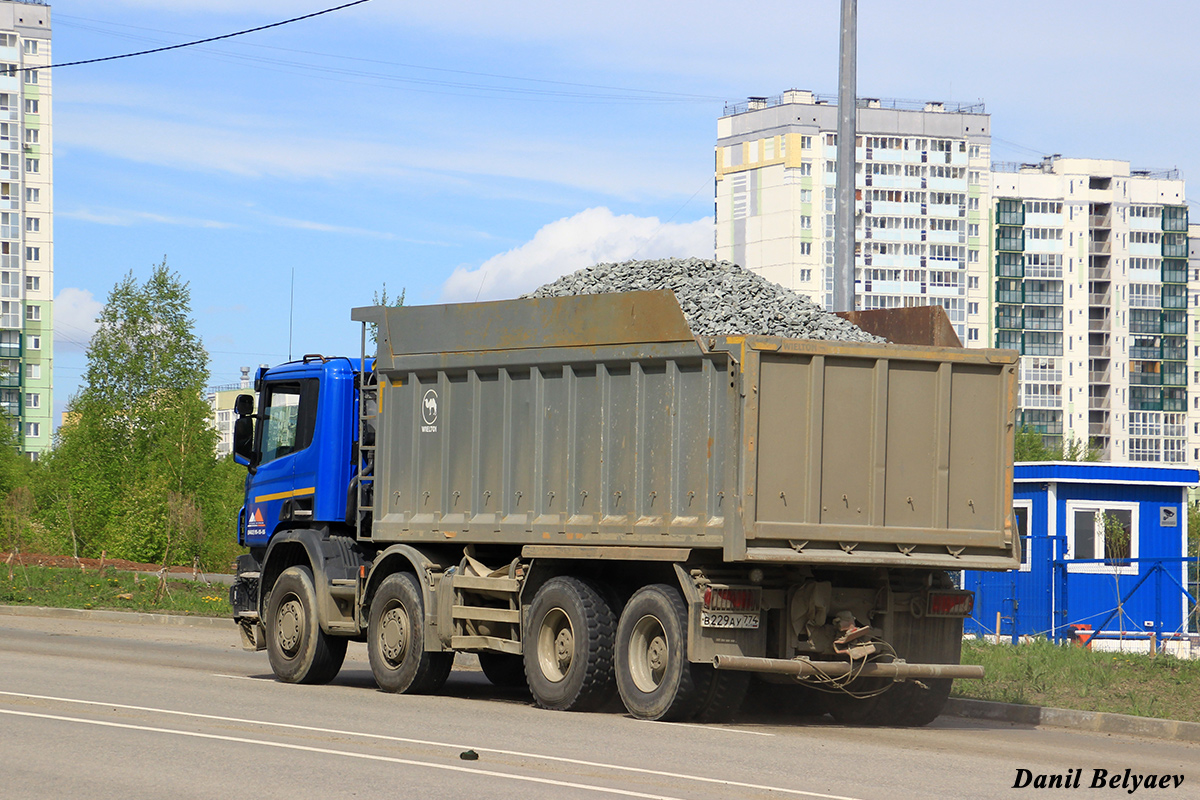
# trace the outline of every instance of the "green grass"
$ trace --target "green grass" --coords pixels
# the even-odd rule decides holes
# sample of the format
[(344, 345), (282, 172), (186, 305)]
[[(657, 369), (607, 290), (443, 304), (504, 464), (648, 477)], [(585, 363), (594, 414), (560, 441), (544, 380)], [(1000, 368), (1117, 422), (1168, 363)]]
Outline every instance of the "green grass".
[(954, 683), (954, 694), (964, 698), (1200, 722), (1200, 660), (1183, 660), (1171, 656), (1094, 651), (1069, 645), (1057, 645), (1044, 639), (1016, 646), (968, 640), (964, 642), (962, 663), (984, 665), (987, 676), (982, 680), (961, 680)]
[(144, 575), (107, 568), (102, 571), (14, 565), (10, 568), (0, 564), (0, 605), (22, 605), (86, 609), (104, 609), (224, 617), (232, 617), (226, 586), (219, 584), (206, 585), (202, 582), (169, 577), (165, 591), (160, 590), (158, 576)]

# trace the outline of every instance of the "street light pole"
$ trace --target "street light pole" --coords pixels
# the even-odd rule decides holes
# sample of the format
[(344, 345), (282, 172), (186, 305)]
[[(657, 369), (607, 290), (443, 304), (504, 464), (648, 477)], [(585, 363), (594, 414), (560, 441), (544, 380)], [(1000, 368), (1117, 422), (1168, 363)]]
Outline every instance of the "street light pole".
[(855, 311), (855, 198), (856, 90), (856, 48), (857, 0), (841, 0), (841, 25), (836, 174), (835, 248), (833, 294), (833, 311)]

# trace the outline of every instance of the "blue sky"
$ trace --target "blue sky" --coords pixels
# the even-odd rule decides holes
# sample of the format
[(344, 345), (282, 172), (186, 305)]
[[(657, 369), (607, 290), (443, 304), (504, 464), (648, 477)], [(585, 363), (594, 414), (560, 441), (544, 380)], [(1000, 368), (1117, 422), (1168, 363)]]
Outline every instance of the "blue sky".
[[(91, 321), (113, 284), (130, 270), (142, 278), (163, 258), (190, 282), (197, 329), (211, 355), (212, 384), (236, 382), (240, 366), (283, 361), (289, 354), (289, 291), (296, 275), (290, 353), (357, 353), (359, 333), (348, 312), (386, 284), (390, 294), (405, 289), (409, 304), (508, 297), (598, 260), (712, 254), (712, 173), (715, 127), (725, 102), (797, 88), (834, 94), (837, 86), (838, 3), (607, 2), (600, 4), (458, 2), (451, 4), (377, 0), (333, 14), (208, 46), (56, 71), (54, 78), (55, 177), (56, 419), (82, 376)], [(1195, 36), (1200, 30), (1200, 5), (1180, 2), (983, 3), (859, 1), (859, 95), (985, 103), (992, 118), (994, 160), (1030, 161), (1049, 153), (1130, 160), (1136, 168), (1180, 168), (1185, 179), (1198, 174)], [(105, 3), (64, 0), (52, 4), (54, 62), (100, 57), (231, 32), (335, 5), (307, 0), (111, 0)]]

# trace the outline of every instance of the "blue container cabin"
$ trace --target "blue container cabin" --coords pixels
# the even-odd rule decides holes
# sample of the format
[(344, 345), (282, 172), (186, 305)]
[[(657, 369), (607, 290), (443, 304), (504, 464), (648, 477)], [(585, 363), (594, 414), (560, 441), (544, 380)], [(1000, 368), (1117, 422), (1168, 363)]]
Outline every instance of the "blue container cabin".
[[(1000, 635), (1007, 637), (1041, 635), (1060, 640), (1070, 635), (1071, 625), (1089, 625), (1097, 638), (1146, 638), (1153, 632), (1159, 642), (1187, 633), (1191, 600), (1187, 592), (1187, 493), (1200, 479), (1199, 471), (1189, 467), (1078, 462), (1027, 462), (1014, 465), (1014, 520), (1022, 539), (1021, 569), (1002, 573), (964, 570), (962, 587), (976, 592), (975, 612), (965, 625), (965, 632), (991, 636), (996, 634), (996, 614), (1000, 613)], [(1127, 532), (1128, 542), (1105, 541), (1105, 520), (1112, 530), (1115, 523)]]

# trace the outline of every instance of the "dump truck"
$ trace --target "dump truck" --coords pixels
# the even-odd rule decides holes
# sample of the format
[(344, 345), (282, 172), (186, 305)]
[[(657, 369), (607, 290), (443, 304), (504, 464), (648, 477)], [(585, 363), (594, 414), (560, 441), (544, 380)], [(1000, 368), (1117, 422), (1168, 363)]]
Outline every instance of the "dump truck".
[[(637, 719), (728, 720), (753, 682), (805, 697), (841, 721), (925, 725), (941, 712), (954, 678), (982, 678), (982, 668), (959, 664), (963, 620), (972, 611), (973, 595), (954, 586), (957, 570), (1016, 568), (1021, 544), (1010, 516), (1017, 356), (1013, 351), (693, 334), (670, 290), (411, 307), (364, 307), (351, 312), (364, 328), (359, 357), (310, 356), (256, 373), (254, 396), (238, 397), (234, 451), (249, 468), (237, 537), (249, 552), (240, 557), (230, 599), (245, 648), (265, 651), (279, 681), (322, 684), (337, 676), (350, 640), (364, 642), (376, 684), (387, 692), (436, 693), (446, 681), (457, 653), (475, 653), (484, 674), (497, 685), (527, 685), (536, 705), (555, 710), (594, 710), (619, 702)], [(368, 330), (378, 331), (377, 353), (368, 354)]]

